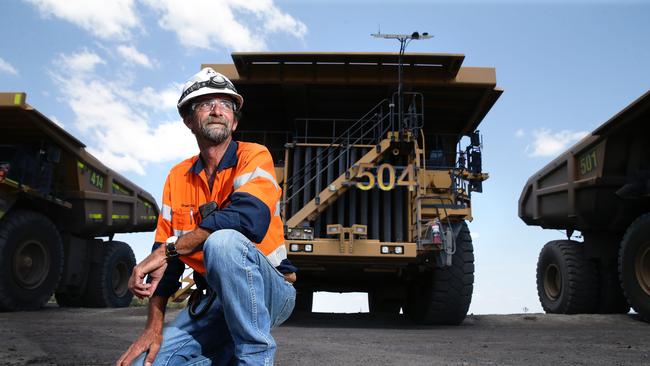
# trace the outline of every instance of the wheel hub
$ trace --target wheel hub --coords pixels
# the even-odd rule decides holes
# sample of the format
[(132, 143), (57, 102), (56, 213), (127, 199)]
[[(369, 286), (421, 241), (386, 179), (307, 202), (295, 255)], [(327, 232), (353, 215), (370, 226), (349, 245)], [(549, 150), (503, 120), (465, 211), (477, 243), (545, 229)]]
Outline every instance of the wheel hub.
[(552, 300), (556, 300), (559, 296), (561, 292), (562, 286), (562, 281), (559, 268), (555, 264), (551, 264), (546, 267), (544, 274), (544, 279), (543, 283), (545, 292), (547, 297)]
[(32, 258), (27, 256), (23, 256), (21, 259), (22, 263), (22, 266), (25, 268), (30, 268), (33, 266), (33, 262)]
[(639, 251), (639, 255), (636, 256), (635, 271), (636, 277), (638, 282), (640, 286), (647, 295), (650, 296), (650, 242), (647, 242), (643, 245), (642, 245)]
[(13, 271), (14, 277), (19, 286), (29, 290), (37, 288), (46, 280), (50, 265), (49, 260), (48, 252), (42, 243), (38, 241), (31, 240), (21, 243), (18, 247), (15, 253), (13, 263)]
[(121, 297), (125, 295), (128, 290), (128, 286), (129, 272), (127, 264), (123, 262), (118, 262), (113, 269), (112, 274), (112, 281), (113, 291), (116, 296)]

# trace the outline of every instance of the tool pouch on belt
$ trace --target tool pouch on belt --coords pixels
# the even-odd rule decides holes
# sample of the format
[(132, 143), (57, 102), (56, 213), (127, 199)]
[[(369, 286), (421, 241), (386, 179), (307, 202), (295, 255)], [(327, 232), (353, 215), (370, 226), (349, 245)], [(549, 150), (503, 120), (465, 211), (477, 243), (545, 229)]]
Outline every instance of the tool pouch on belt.
[[(216, 298), (216, 293), (208, 285), (206, 279), (200, 274), (194, 271), (193, 278), (197, 288), (192, 293), (188, 301), (188, 313), (192, 319), (198, 319), (205, 315)], [(204, 306), (199, 307), (204, 297), (208, 299)]]

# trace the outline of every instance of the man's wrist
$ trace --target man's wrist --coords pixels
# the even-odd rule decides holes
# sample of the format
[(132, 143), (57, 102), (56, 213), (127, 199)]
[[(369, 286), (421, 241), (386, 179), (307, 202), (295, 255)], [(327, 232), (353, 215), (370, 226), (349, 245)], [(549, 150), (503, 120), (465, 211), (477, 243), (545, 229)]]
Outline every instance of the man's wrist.
[(149, 300), (149, 309), (148, 314), (147, 323), (145, 327), (145, 331), (149, 330), (153, 332), (162, 333), (163, 328), (164, 324), (164, 318), (168, 297), (157, 296), (153, 295)]
[(170, 260), (179, 256), (179, 254), (176, 247), (176, 244), (179, 238), (176, 236), (172, 236), (168, 238), (164, 244), (165, 249), (164, 250), (165, 256), (167, 260)]

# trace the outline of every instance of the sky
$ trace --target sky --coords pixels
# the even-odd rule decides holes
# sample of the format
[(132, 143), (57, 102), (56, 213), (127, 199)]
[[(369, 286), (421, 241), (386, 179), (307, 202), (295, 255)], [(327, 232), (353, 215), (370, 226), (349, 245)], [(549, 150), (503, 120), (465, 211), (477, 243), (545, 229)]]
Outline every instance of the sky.
[[(161, 200), (163, 180), (172, 165), (198, 152), (195, 140), (181, 122), (175, 108), (184, 81), (205, 63), (231, 63), (231, 51), (397, 52), (398, 42), (373, 38), (370, 33), (409, 33), (416, 31), (432, 33), (433, 39), (411, 43), (406, 52), (465, 54), (464, 66), (496, 67), (497, 85), (505, 91), (479, 127), (483, 137), (483, 169), (491, 175), (483, 185), (484, 192), (473, 196), (473, 221), (469, 224), (475, 248), (475, 288), (470, 314), (541, 312), (536, 292), (535, 270), (538, 253), (547, 241), (566, 237), (562, 232), (526, 226), (517, 216), (517, 200), (528, 177), (650, 88), (650, 1), (379, 1), (167, 0), (23, 0), (5, 0), (0, 5), (0, 91), (27, 93), (27, 102), (85, 143), (89, 152)], [(368, 311), (365, 294), (316, 294), (314, 311)], [(145, 258), (153, 241), (153, 233), (117, 235), (131, 244), (138, 260)]]

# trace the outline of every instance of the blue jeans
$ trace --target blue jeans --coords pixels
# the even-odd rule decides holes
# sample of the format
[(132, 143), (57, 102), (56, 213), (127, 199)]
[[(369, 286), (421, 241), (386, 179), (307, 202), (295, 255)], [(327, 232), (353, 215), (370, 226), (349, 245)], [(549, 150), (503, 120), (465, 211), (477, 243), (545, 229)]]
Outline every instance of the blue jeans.
[[(242, 234), (233, 230), (219, 230), (210, 235), (203, 246), (207, 282), (216, 293), (216, 298), (205, 315), (195, 320), (190, 317), (187, 308), (183, 309), (174, 320), (163, 330), (163, 342), (153, 365), (273, 365), (276, 344), (269, 331), (284, 322), (292, 312), (295, 302), (295, 289), (255, 246)], [(144, 364), (144, 353), (133, 363), (137, 365)], [(205, 296), (198, 308), (204, 307), (208, 301)]]

